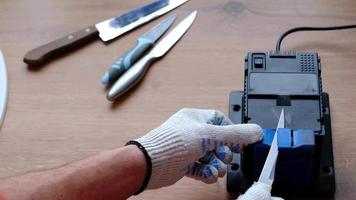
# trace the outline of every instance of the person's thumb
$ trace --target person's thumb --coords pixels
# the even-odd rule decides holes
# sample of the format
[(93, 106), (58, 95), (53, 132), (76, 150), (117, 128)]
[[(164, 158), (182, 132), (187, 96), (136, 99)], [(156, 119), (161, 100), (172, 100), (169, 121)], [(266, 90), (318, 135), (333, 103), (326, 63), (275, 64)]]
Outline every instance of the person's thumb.
[(239, 124), (237, 125), (231, 125), (221, 126), (213, 125), (209, 125), (209, 131), (216, 140), (221, 141), (228, 144), (249, 144), (254, 143), (262, 139), (262, 131), (261, 127), (255, 124)]

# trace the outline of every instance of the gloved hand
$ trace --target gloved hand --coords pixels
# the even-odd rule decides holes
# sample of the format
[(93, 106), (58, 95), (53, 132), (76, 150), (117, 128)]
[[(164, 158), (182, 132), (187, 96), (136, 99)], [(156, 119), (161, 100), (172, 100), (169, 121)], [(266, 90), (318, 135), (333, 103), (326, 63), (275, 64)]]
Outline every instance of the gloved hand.
[(239, 196), (237, 200), (283, 200), (282, 198), (276, 197), (271, 197), (271, 186), (264, 184), (265, 183), (255, 182), (246, 192), (246, 193), (240, 196)]
[(235, 125), (219, 111), (211, 110), (187, 109), (182, 109), (171, 117), (160, 126), (135, 141), (142, 145), (149, 155), (152, 164), (151, 175), (146, 189), (153, 189), (171, 185), (175, 183), (186, 175), (193, 178), (200, 180), (206, 183), (212, 183), (216, 182), (218, 177), (222, 177), (226, 172), (226, 163), (232, 162), (232, 154), (231, 150), (236, 152), (242, 149), (243, 145), (254, 143), (261, 139), (262, 130), (258, 125), (252, 124)]

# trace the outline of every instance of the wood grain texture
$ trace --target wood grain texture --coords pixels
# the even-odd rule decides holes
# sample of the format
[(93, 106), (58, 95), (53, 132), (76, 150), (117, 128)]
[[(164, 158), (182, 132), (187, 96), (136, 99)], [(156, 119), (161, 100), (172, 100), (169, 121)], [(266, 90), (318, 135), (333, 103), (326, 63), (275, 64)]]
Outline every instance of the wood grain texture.
[[(141, 83), (120, 101), (113, 105), (105, 99), (105, 89), (100, 83), (101, 76), (114, 60), (133, 45), (138, 37), (159, 21), (151, 22), (107, 45), (97, 40), (38, 69), (29, 69), (22, 61), (24, 54), (31, 49), (115, 15), (133, 9), (151, 1), (134, 0), (128, 1), (106, 0), (99, 1), (91, 0), (63, 1), (47, 0), (0, 0), (0, 46), (5, 56), (9, 71), (10, 91), (8, 110), (4, 125), (0, 134), (0, 176), (8, 176), (57, 166), (89, 155), (98, 151), (122, 146), (129, 139), (136, 138), (157, 126), (179, 109), (185, 107), (212, 108), (227, 112), (228, 96), (230, 91), (243, 89), (243, 63), (245, 54), (249, 51), (268, 51), (274, 48), (276, 40), (283, 31), (296, 26), (307, 25), (322, 25), (356, 23), (356, 2), (352, 0), (335, 1), (331, 0), (279, 0), (275, 1), (251, 0), (193, 0), (173, 12), (178, 14), (179, 20), (196, 8), (199, 12), (196, 22), (182, 39), (165, 58), (155, 63)], [(332, 122), (337, 188), (335, 199), (353, 199), (356, 194), (356, 129), (354, 125), (356, 118), (356, 30), (334, 32), (298, 33), (286, 39), (283, 46), (291, 50), (319, 52), (321, 57), (324, 88), (330, 95), (332, 110)], [(202, 184), (189, 179), (183, 179), (174, 186), (156, 191), (149, 191), (132, 199), (231, 199), (225, 188), (225, 180), (221, 180), (218, 184), (208, 185)]]

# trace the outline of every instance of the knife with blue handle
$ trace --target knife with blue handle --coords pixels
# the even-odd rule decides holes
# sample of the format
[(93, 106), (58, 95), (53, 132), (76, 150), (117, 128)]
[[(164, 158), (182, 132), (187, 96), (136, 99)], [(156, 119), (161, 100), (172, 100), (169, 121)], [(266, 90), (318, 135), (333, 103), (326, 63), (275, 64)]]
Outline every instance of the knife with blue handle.
[(143, 78), (151, 63), (155, 60), (165, 55), (184, 34), (189, 28), (195, 20), (198, 11), (195, 11), (192, 13), (181, 22), (170, 32), (146, 55), (135, 64), (117, 80), (107, 94), (107, 100), (113, 101), (117, 98), (122, 95), (139, 82)]
[(104, 75), (101, 82), (105, 85), (110, 84), (114, 82), (138, 60), (142, 57), (147, 50), (153, 47), (153, 46), (157, 41), (169, 28), (173, 23), (177, 16), (174, 15), (169, 17), (154, 27), (139, 38), (135, 47), (134, 47), (126, 53), (113, 64), (107, 71)]
[(83, 45), (99, 37), (100, 37), (102, 41), (106, 42), (115, 38), (129, 31), (154, 19), (174, 9), (183, 4), (189, 0), (157, 0), (152, 3), (117, 17), (112, 18), (88, 27), (53, 41), (29, 51), (24, 57), (24, 62), (31, 66), (41, 65), (47, 62), (51, 59), (61, 54), (66, 53)]

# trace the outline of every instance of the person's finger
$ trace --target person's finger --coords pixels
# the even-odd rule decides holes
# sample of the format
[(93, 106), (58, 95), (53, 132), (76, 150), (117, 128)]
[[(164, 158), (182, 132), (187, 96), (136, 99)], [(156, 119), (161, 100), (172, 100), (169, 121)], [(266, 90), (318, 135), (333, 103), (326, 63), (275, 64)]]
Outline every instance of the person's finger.
[(229, 147), (225, 146), (227, 145), (223, 145), (215, 149), (215, 154), (219, 160), (221, 160), (223, 163), (228, 164), (231, 162), (233, 157), (232, 152)]
[(228, 146), (230, 150), (234, 153), (239, 153), (241, 152), (243, 148), (243, 144), (239, 145), (241, 144), (228, 143), (230, 144), (226, 144), (226, 146)]
[(226, 164), (225, 164), (219, 159), (218, 158), (215, 154), (215, 152), (211, 151), (210, 151), (201, 159), (199, 161), (204, 164), (208, 164), (211, 165), (217, 169), (219, 178), (220, 177), (223, 177), (226, 173), (227, 168)]
[(200, 123), (206, 123), (216, 125), (230, 125), (233, 123), (221, 112), (216, 110), (208, 109), (198, 109), (188, 108), (184, 108), (179, 111), (179, 112), (175, 114), (175, 116), (179, 116), (183, 120), (192, 120), (196, 121)]
[(218, 177), (222, 177), (225, 176), (227, 169), (227, 165), (223, 163), (220, 159), (219, 160), (213, 152), (212, 155), (212, 156), (209, 164), (213, 166), (217, 169), (218, 173)]
[(214, 140), (221, 141), (225, 144), (244, 144), (242, 145), (254, 143), (262, 139), (262, 128), (259, 126), (255, 124), (238, 124), (236, 125), (230, 125), (222, 126), (212, 125), (208, 125), (208, 133)]
[(205, 183), (210, 184), (217, 182), (218, 176), (218, 170), (213, 166), (209, 164), (196, 163), (188, 167), (187, 177), (194, 178), (194, 179), (199, 180)]
[(208, 124), (220, 126), (232, 125), (233, 124), (231, 120), (227, 117), (220, 111), (214, 110), (210, 110), (211, 114), (209, 115), (211, 115), (208, 121), (207, 122)]

